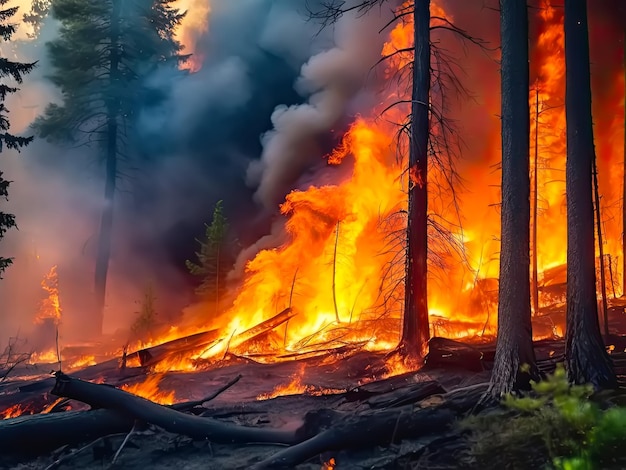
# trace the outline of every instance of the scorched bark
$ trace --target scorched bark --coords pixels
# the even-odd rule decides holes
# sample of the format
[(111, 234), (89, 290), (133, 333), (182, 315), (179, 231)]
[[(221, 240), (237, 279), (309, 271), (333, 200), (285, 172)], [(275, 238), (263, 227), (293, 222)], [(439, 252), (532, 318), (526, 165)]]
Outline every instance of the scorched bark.
[(570, 381), (574, 383), (591, 383), (597, 388), (616, 386), (616, 377), (601, 337), (597, 306), (595, 262), (594, 219), (592, 196), (592, 165), (595, 154), (592, 123), (588, 28), (586, 0), (565, 0), (565, 48), (566, 82), (565, 102), (567, 130), (566, 190), (567, 212), (567, 271), (566, 364)]
[(529, 89), (528, 16), (526, 0), (500, 0), (501, 39), (501, 97), (502, 159), (502, 175), (501, 238), (497, 344), (489, 394), (494, 398), (529, 386), (529, 379), (538, 377), (532, 341), (530, 294), (530, 193), (529, 160), (530, 113), (528, 97)]
[(427, 212), (428, 204), (427, 181), (428, 160), (427, 155), (430, 126), (429, 119), (430, 75), (430, 0), (416, 0), (414, 7), (414, 50), (411, 122), (409, 140), (409, 172), (406, 275), (405, 282), (405, 294), (403, 328), (400, 349), (411, 356), (424, 356), (429, 338), (429, 324), (427, 300), (427, 253), (428, 249), (427, 230)]

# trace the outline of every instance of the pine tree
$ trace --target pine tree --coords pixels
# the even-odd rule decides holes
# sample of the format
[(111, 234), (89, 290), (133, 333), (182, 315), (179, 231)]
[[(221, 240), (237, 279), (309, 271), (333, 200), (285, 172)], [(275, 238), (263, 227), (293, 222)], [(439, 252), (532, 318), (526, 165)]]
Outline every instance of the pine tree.
[[(8, 85), (4, 80), (8, 79), (19, 84), (23, 82), (23, 76), (32, 71), (37, 63), (24, 63), (12, 61), (0, 56), (0, 77), (4, 81), (0, 85), (0, 153), (5, 149), (19, 150), (30, 143), (34, 137), (16, 136), (10, 133), (10, 124), (7, 113), (9, 112), (4, 103), (7, 95), (16, 92), (18, 88)], [(18, 7), (13, 7), (0, 10), (0, 36), (5, 42), (11, 39), (16, 30), (16, 25), (7, 22), (18, 12)], [(0, 240), (10, 228), (16, 227), (15, 215), (0, 211)], [(0, 199), (8, 200), (8, 189), (10, 182), (4, 179), (2, 171), (0, 171)], [(4, 271), (12, 262), (11, 258), (0, 257), (0, 280)], [(0, 7), (4, 6), (9, 0), (0, 0)]]
[(227, 238), (229, 226), (226, 218), (223, 213), (223, 201), (218, 201), (215, 206), (211, 225), (204, 224), (206, 228), (204, 240), (196, 240), (200, 247), (199, 251), (195, 253), (197, 258), (197, 262), (185, 261), (190, 273), (201, 278), (201, 282), (196, 291), (197, 295), (213, 300), (218, 306), (224, 292), (226, 275), (232, 264), (232, 260), (228, 249)]
[(404, 313), (400, 350), (411, 357), (424, 357), (430, 333), (427, 301), (428, 249), (428, 149), (430, 129), (429, 107), (423, 103), (429, 103), (431, 78), (430, 71), (431, 48), (430, 43), (430, 0), (416, 0), (414, 4), (414, 49), (411, 118), (409, 145), (409, 173), (410, 177), (408, 199), (407, 250)]
[(501, 42), (501, 78), (502, 174), (501, 241), (497, 347), (488, 398), (500, 399), (504, 395), (530, 387), (530, 379), (539, 379), (532, 342), (530, 295), (530, 215), (529, 136), (530, 130), (528, 40), (528, 16), (526, 0), (500, 0)]
[(587, 0), (566, 0), (564, 4), (565, 59), (566, 73), (565, 103), (567, 148), (566, 171), (567, 235), (567, 301), (566, 324), (566, 366), (570, 382), (578, 384), (590, 383), (597, 388), (610, 388), (617, 385), (616, 375), (601, 335), (598, 316), (596, 283), (593, 194), (592, 189), (592, 171), (595, 154), (592, 118)]
[(175, 68), (184, 57), (179, 54), (181, 46), (174, 38), (174, 27), (179, 24), (184, 15), (170, 6), (173, 0), (53, 0), (51, 7), (52, 16), (61, 23), (59, 37), (46, 45), (54, 71), (49, 78), (61, 91), (63, 103), (49, 105), (44, 115), (36, 120), (34, 127), (39, 135), (55, 142), (94, 143), (99, 145), (105, 168), (104, 206), (101, 219), (95, 266), (94, 328), (93, 335), (99, 335), (102, 329), (107, 277), (113, 231), (114, 203), (118, 177), (125, 162), (132, 158), (133, 152), (129, 136), (143, 99), (151, 91), (146, 84), (146, 77), (159, 66)]

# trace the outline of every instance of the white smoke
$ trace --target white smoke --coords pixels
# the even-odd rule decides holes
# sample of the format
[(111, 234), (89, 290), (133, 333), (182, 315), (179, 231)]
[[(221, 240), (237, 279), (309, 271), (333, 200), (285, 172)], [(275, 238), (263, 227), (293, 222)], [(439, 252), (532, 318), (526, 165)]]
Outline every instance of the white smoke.
[(316, 141), (318, 137), (332, 130), (339, 120), (346, 115), (361, 94), (367, 93), (367, 79), (379, 57), (385, 38), (379, 31), (393, 17), (393, 10), (389, 9), (372, 9), (366, 16), (355, 11), (342, 16), (334, 27), (334, 47), (320, 52), (312, 57), (302, 66), (300, 76), (295, 86), (301, 96), (309, 96), (307, 104), (288, 106), (278, 106), (272, 115), (273, 130), (266, 133), (262, 139), (264, 149), (261, 160), (252, 162), (248, 169), (247, 177), (249, 184), (257, 187), (255, 197), (267, 208), (275, 208), (284, 198), (284, 188), (294, 183), (315, 158), (321, 157)]

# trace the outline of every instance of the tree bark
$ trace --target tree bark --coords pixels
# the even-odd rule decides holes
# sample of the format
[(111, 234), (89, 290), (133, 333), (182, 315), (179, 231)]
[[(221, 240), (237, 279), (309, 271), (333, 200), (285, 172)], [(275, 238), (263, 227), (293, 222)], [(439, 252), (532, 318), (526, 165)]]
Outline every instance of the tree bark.
[(529, 87), (528, 14), (526, 0), (500, 0), (501, 40), (502, 55), (501, 60), (502, 181), (501, 236), (497, 342), (494, 367), (489, 390), (490, 397), (498, 398), (504, 394), (529, 387), (529, 380), (539, 378), (532, 341), (530, 294), (530, 158), (530, 109), (528, 97)]
[(185, 435), (195, 439), (206, 439), (220, 443), (274, 443), (293, 444), (298, 441), (296, 434), (291, 431), (248, 427), (225, 423), (209, 418), (203, 418), (182, 413), (110, 386), (92, 383), (73, 378), (61, 373), (57, 373), (57, 379), (52, 394), (77, 400), (95, 407), (111, 409), (135, 418), (158, 426), (169, 432)]
[(115, 433), (128, 432), (132, 427), (135, 420), (131, 417), (114, 411), (101, 409), (89, 411), (72, 411), (24, 416), (0, 421), (0, 450), (3, 454), (24, 455), (32, 456), (46, 453), (65, 445), (73, 445)]
[(121, 0), (112, 1), (110, 45), (110, 98), (107, 104), (107, 120), (105, 178), (104, 207), (102, 212), (95, 268), (95, 320), (93, 326), (93, 336), (101, 336), (103, 329), (107, 278), (111, 251), (114, 211), (114, 197), (116, 188), (117, 168), (117, 151), (119, 101), (116, 89), (120, 86), (119, 73), (119, 28)]
[(317, 434), (307, 440), (278, 452), (267, 459), (253, 466), (252, 470), (275, 469), (293, 469), (297, 465), (315, 456), (327, 451), (334, 451), (380, 445), (386, 445), (402, 439), (421, 437), (443, 432), (450, 428), (456, 417), (454, 413), (447, 409), (426, 409), (415, 411), (410, 407), (335, 419), (333, 426)]
[(601, 337), (597, 307), (594, 230), (594, 217), (592, 187), (592, 167), (594, 159), (594, 148), (591, 103), (588, 24), (585, 0), (565, 0), (565, 44), (566, 86), (565, 99), (567, 130), (566, 190), (567, 212), (567, 268), (566, 363), (569, 380), (573, 383), (591, 383), (597, 388), (612, 387), (616, 386), (616, 377)]
[(427, 260), (428, 245), (427, 234), (427, 217), (428, 201), (427, 182), (428, 160), (427, 156), (430, 126), (429, 119), (430, 73), (430, 0), (416, 0), (414, 7), (414, 44), (415, 52), (413, 64), (412, 111), (409, 145), (409, 178), (408, 201), (407, 248), (404, 313), (400, 350), (409, 356), (420, 357), (425, 356), (428, 340), (430, 335), (427, 300), (427, 275), (428, 271)]

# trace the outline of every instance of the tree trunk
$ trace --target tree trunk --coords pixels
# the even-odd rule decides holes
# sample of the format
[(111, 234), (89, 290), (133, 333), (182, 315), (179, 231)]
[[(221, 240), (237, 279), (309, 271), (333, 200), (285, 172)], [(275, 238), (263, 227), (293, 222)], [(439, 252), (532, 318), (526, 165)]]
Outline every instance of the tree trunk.
[(119, 61), (119, 34), (120, 0), (114, 0), (112, 4), (110, 45), (110, 84), (112, 96), (107, 104), (107, 117), (105, 187), (104, 201), (105, 205), (102, 212), (95, 270), (95, 313), (96, 317), (93, 327), (94, 336), (100, 336), (103, 330), (104, 312), (107, 277), (111, 252), (114, 209), (114, 198), (116, 186), (117, 166), (117, 148), (119, 103), (116, 94), (116, 89), (119, 85), (118, 69)]
[(409, 158), (408, 218), (407, 229), (407, 249), (404, 314), (400, 350), (409, 356), (421, 357), (425, 355), (428, 340), (430, 336), (427, 300), (427, 253), (428, 249), (427, 230), (427, 208), (428, 204), (427, 181), (428, 160), (427, 155), (430, 126), (429, 120), (430, 72), (430, 0), (416, 0), (414, 7), (414, 43), (415, 52), (413, 66), (412, 111), (412, 121), (410, 129)]
[(490, 397), (498, 398), (503, 394), (529, 387), (530, 378), (537, 379), (538, 375), (532, 341), (530, 290), (530, 152), (530, 109), (528, 97), (529, 85), (528, 15), (526, 0), (500, 0), (501, 34), (501, 77), (502, 175), (501, 240), (497, 341), (494, 366), (489, 392)]
[(588, 30), (586, 0), (565, 0), (566, 119), (567, 129), (566, 192), (567, 210), (567, 267), (566, 364), (570, 381), (574, 383), (591, 383), (597, 388), (616, 386), (616, 377), (601, 337), (597, 308), (594, 231), (594, 215), (592, 189), (592, 167), (594, 159), (594, 146), (592, 121)]

